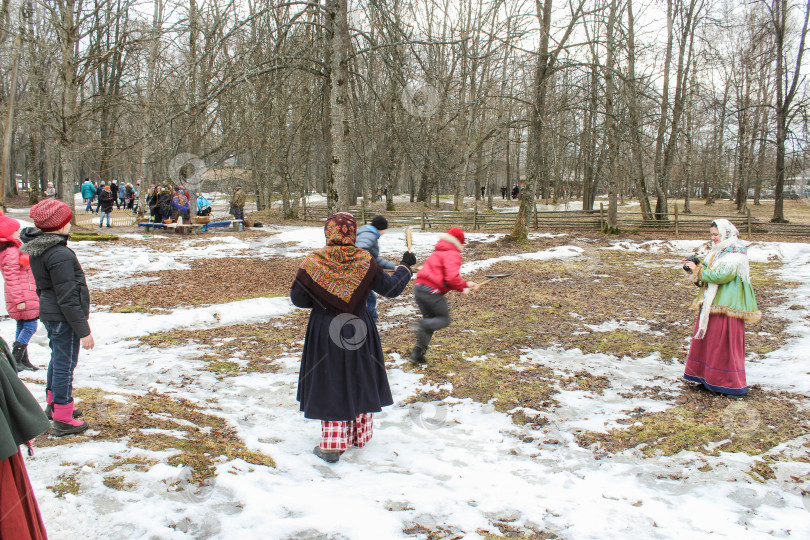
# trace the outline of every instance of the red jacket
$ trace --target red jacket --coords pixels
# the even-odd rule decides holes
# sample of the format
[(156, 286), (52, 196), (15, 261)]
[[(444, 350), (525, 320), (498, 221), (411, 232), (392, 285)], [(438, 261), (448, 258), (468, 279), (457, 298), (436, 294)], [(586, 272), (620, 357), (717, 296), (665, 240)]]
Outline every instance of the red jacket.
[[(37, 319), (39, 315), (39, 300), (36, 290), (36, 284), (30, 266), (27, 262), (27, 255), (24, 264), (20, 259), (21, 254), (16, 243), (9, 239), (5, 239), (6, 247), (0, 251), (0, 266), (3, 276), (6, 307), (10, 317), (17, 320), (26, 320)], [(25, 309), (21, 311), (16, 306), (25, 301)], [(0, 239), (1, 244), (3, 239)]]
[(416, 283), (438, 290), (443, 294), (451, 290), (463, 291), (467, 283), (459, 274), (462, 261), (461, 253), (462, 247), (461, 243), (453, 236), (445, 233), (441, 233), (434, 252), (428, 257), (416, 277)]

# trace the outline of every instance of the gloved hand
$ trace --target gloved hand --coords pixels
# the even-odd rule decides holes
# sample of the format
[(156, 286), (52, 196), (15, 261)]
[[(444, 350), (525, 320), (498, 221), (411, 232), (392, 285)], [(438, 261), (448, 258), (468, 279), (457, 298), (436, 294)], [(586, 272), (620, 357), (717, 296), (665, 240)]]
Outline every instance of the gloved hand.
[(402, 259), (400, 263), (409, 267), (413, 266), (416, 262), (416, 258), (414, 254), (412, 252), (406, 251), (403, 255)]

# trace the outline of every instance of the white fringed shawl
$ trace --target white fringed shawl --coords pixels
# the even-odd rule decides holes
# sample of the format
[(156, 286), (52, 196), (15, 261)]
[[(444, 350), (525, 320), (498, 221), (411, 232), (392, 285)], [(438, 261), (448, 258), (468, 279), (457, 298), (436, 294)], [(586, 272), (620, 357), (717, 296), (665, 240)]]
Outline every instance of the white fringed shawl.
[[(747, 250), (738, 237), (738, 231), (732, 223), (724, 219), (713, 220), (713, 225), (717, 227), (722, 240), (712, 246), (709, 254), (704, 261), (704, 266), (711, 271), (719, 271), (723, 272), (734, 271), (736, 275), (744, 281), (750, 281), (750, 270)], [(695, 336), (696, 340), (705, 337), (712, 305), (716, 295), (719, 285), (714, 283), (708, 283), (702, 299), (698, 330)]]

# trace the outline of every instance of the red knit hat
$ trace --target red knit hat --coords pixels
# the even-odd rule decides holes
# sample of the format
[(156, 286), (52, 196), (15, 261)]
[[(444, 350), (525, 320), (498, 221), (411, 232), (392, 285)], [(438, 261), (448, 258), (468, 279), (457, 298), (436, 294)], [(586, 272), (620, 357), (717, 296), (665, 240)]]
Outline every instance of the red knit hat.
[(60, 229), (70, 222), (73, 216), (70, 206), (60, 200), (54, 199), (44, 199), (30, 208), (29, 216), (33, 220), (35, 227), (45, 232), (52, 232)]
[(20, 223), (16, 220), (7, 216), (0, 214), (0, 241), (7, 240), (11, 242), (13, 233), (20, 228)]
[(465, 242), (465, 236), (464, 232), (461, 228), (457, 227), (453, 227), (447, 230), (447, 234), (448, 234), (454, 237), (463, 245)]

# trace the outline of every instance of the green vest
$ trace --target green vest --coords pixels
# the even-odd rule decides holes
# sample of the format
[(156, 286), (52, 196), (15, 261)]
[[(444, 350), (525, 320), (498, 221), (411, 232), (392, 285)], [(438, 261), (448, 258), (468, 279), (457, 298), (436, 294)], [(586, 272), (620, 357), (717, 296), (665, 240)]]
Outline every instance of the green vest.
[(50, 423), (40, 406), (28, 389), (18, 377), (10, 362), (11, 354), (6, 343), (0, 338), (0, 461), (5, 460), (18, 453), (20, 445), (29, 441), (49, 429)]
[[(749, 324), (758, 321), (762, 315), (758, 309), (751, 283), (740, 278), (734, 269), (719, 271), (708, 270), (701, 265), (694, 274), (696, 281), (701, 281), (706, 284), (714, 283), (719, 285), (718, 289), (712, 304), (710, 313), (721, 313), (728, 316), (742, 319)], [(692, 309), (699, 309), (698, 301), (702, 299), (707, 286), (703, 285), (696, 300), (692, 305)]]

